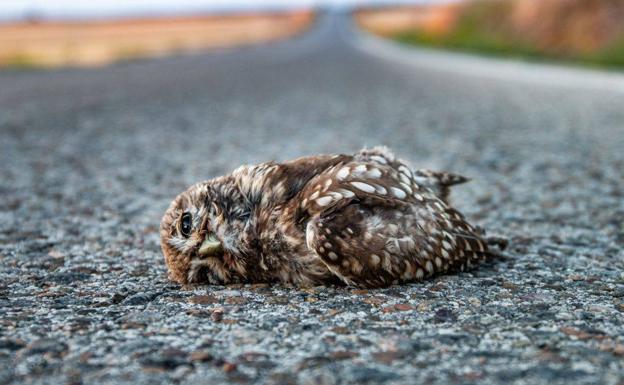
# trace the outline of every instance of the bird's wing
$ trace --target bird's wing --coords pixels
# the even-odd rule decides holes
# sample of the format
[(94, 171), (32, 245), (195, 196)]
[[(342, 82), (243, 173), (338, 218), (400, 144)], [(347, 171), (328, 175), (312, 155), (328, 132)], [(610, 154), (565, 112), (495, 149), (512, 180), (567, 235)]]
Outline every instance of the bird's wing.
[(461, 214), (447, 205), (429, 189), (420, 187), (408, 167), (395, 167), (377, 162), (353, 161), (334, 166), (311, 180), (297, 200), (301, 211), (306, 213), (306, 240), (309, 248), (315, 251), (332, 271), (347, 283), (362, 286), (384, 286), (403, 280), (418, 280), (438, 272), (462, 269), (488, 255), (487, 244), (483, 242)]

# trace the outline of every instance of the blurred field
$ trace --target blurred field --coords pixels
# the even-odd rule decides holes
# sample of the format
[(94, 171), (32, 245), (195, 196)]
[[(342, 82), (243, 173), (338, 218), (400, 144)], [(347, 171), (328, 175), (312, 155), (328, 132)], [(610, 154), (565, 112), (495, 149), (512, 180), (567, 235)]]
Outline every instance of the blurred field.
[(578, 61), (586, 64), (619, 67), (624, 66), (624, 0), (475, 0), (448, 5), (409, 7), (364, 10), (357, 12), (356, 17), (360, 25), (376, 33), (394, 38), (402, 42), (529, 58), (547, 58)]
[(388, 37), (414, 30), (425, 31), (429, 33), (445, 33), (453, 23), (457, 10), (457, 5), (445, 5), (443, 6), (406, 6), (358, 10), (355, 14), (356, 21), (363, 27), (375, 33)]
[(263, 42), (286, 37), (300, 32), (309, 26), (313, 19), (313, 13), (309, 11), (299, 11), (287, 13), (250, 14), (231, 16), (205, 16), (85, 22), (25, 22), (0, 24), (0, 67), (48, 67), (71, 66), (99, 66), (122, 60), (159, 56), (177, 53), (198, 51), (211, 48), (236, 46)]

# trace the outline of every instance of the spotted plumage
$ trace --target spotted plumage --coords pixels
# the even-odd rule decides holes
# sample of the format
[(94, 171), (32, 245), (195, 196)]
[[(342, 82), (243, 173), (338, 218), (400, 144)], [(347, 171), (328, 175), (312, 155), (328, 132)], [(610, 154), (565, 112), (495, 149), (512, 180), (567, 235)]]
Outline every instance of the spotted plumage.
[(161, 223), (161, 244), (171, 278), (181, 283), (283, 282), (304, 285), (342, 282), (352, 286), (381, 287), (402, 282), (417, 281), (436, 274), (469, 268), (492, 254), (480, 231), (469, 224), (462, 214), (448, 205), (449, 186), (467, 181), (465, 177), (426, 170), (413, 170), (384, 148), (374, 148), (351, 155), (305, 157), (283, 163), (270, 162), (258, 165), (240, 167), (231, 174), (194, 185), (177, 197), (166, 212)]

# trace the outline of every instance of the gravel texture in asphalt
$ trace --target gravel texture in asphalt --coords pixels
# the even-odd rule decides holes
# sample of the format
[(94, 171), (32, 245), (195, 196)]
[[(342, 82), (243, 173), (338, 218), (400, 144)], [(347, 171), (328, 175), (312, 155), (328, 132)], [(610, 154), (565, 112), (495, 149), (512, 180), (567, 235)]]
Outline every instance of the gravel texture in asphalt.
[[(313, 32), (291, 41), (234, 51), (122, 64), (95, 70), (17, 71), (0, 73), (0, 384), (158, 383), (329, 384), (572, 384), (624, 384), (624, 94), (481, 78), (422, 68), (418, 69), (358, 51), (337, 26), (345, 20), (335, 16), (321, 19)], [(160, 217), (174, 196), (192, 183), (230, 171), (240, 164), (320, 153), (348, 152), (383, 143), (415, 166), (447, 170), (473, 177), (473, 181), (454, 190), (454, 204), (476, 224), (510, 239), (509, 258), (469, 272), (381, 290), (360, 290), (338, 287), (295, 288), (278, 285), (255, 285), (182, 287), (167, 280), (157, 232)]]

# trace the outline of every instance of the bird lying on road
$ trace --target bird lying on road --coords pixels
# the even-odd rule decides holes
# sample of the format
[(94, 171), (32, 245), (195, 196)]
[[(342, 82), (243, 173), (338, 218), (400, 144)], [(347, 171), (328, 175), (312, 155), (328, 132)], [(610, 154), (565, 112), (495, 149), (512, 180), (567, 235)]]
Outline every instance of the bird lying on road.
[[(305, 157), (282, 163), (270, 162), (252, 166), (242, 166), (229, 175), (219, 177), (194, 185), (176, 197), (164, 215), (160, 228), (161, 244), (171, 279), (183, 284), (194, 283), (222, 284), (246, 282), (281, 282), (304, 286), (338, 283), (362, 287), (382, 287), (401, 282), (418, 281), (438, 273), (464, 270), (495, 254), (489, 248), (482, 231), (470, 225), (462, 214), (448, 204), (449, 186), (468, 181), (464, 177), (448, 173), (411, 169), (385, 148), (377, 147), (349, 155), (324, 155)], [(492, 239), (502, 248), (505, 244), (499, 239)]]

